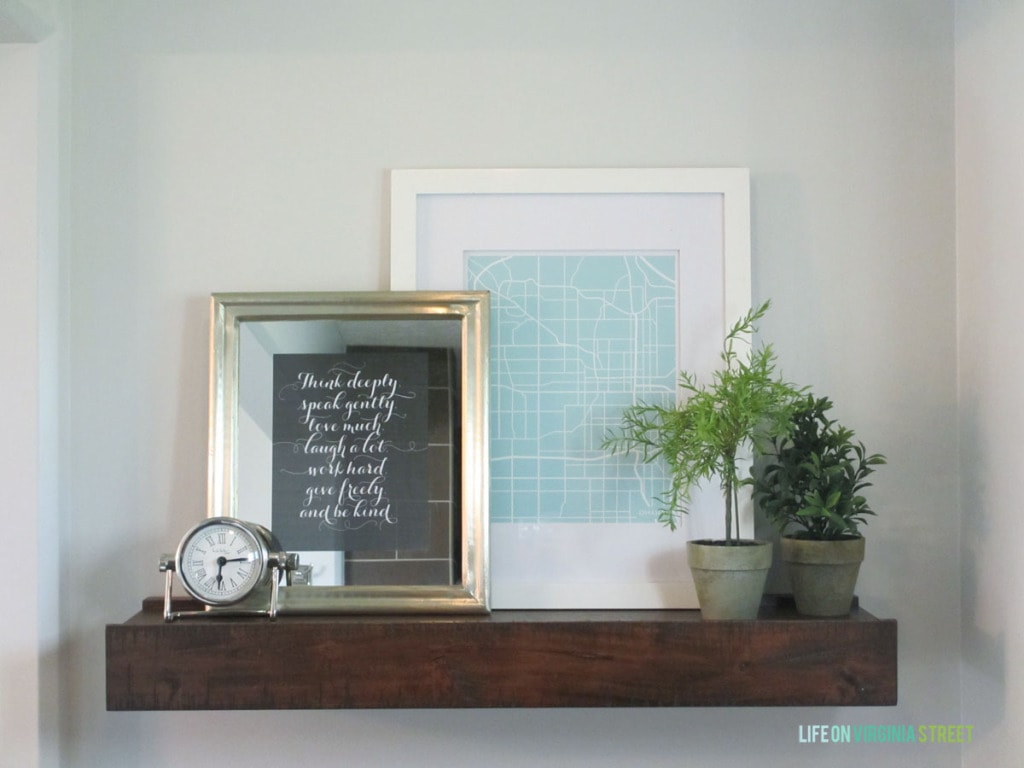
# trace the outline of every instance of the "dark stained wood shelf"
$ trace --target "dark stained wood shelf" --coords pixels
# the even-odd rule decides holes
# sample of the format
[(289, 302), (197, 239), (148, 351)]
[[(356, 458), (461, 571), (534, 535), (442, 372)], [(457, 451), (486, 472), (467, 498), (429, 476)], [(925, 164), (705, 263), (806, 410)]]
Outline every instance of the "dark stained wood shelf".
[(856, 606), (847, 619), (800, 618), (786, 597), (768, 596), (756, 621), (702, 621), (698, 611), (496, 611), (489, 615), (379, 616), (281, 616), (275, 621), (258, 618), (200, 618), (164, 623), (161, 598), (146, 599), (142, 611), (125, 623), (106, 626), (107, 710), (120, 710), (701, 706), (885, 706), (897, 703), (897, 622), (877, 618)]

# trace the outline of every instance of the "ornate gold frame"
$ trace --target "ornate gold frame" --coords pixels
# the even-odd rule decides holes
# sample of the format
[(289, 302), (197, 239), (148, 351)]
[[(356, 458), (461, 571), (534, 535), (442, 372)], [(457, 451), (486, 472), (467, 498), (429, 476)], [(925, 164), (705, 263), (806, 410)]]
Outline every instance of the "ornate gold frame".
[(340, 323), (368, 320), (400, 337), (410, 328), (409, 346), (421, 344), (424, 336), (429, 339), (439, 319), (457, 322), (456, 341), (438, 341), (452, 346), (459, 376), (461, 437), (458, 470), (458, 562), (453, 562), (455, 577), (453, 585), (316, 586), (300, 585), (281, 587), (280, 613), (403, 612), (487, 612), (489, 605), (488, 562), (488, 409), (487, 404), (489, 295), (485, 292), (398, 291), (392, 292), (222, 293), (211, 296), (211, 314), (208, 515), (239, 517), (239, 454), (248, 448), (239, 442), (241, 330), (246, 323), (329, 321)]

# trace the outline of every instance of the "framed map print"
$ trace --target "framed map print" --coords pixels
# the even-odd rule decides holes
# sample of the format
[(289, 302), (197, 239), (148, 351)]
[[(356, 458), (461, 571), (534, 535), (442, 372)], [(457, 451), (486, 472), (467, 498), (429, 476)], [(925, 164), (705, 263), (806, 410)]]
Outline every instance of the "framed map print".
[[(720, 536), (722, 498), (717, 486), (696, 493), (692, 513), (674, 533), (658, 523), (659, 496), (669, 485), (665, 469), (630, 456), (611, 456), (601, 445), (610, 430), (618, 426), (623, 409), (637, 401), (674, 403), (681, 368), (708, 375), (716, 366), (726, 329), (750, 307), (749, 175), (745, 169), (576, 169), (568, 170), (395, 170), (391, 178), (391, 289), (488, 291), (491, 297), (489, 399), (491, 588), (493, 608), (697, 608), (685, 551), (686, 539)], [(744, 525), (747, 535), (753, 530), (749, 508)]]

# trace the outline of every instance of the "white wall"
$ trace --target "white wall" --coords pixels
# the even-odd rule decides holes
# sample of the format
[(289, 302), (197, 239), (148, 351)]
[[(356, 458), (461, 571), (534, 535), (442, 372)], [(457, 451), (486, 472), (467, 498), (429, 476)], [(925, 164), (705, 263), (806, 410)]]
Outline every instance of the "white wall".
[(1024, 738), (1019, 725), (1024, 716), (1024, 610), (1016, 590), (1024, 581), (1020, 537), (1019, 444), (1024, 425), (1020, 383), (1024, 375), (1024, 347), (1020, 339), (1021, 293), (1024, 288), (1024, 230), (1020, 224), (1024, 203), (1024, 81), (1024, 7), (1020, 3), (958, 2), (956, 54), (959, 312), (963, 537), (963, 655), (964, 717), (990, 736), (968, 747), (964, 763), (971, 768), (1014, 763), (1024, 751)]
[(30, 561), (17, 567), (18, 577), (0, 580), (0, 605), (15, 619), (0, 635), (0, 751), (20, 764), (34, 765), (38, 759), (39, 707), (39, 621), (37, 596), (39, 579), (36, 569), (37, 534), (39, 431), (37, 422), (39, 373), (37, 266), (38, 237), (37, 174), (38, 109), (37, 102), (38, 59), (35, 47), (27, 44), (0, 44), (0, 326), (9, 329), (4, 342), (4, 358), (0, 373), (0, 399), (5, 405), (0, 414), (0, 486), (5, 489), (0, 515), (8, 551), (22, 553), (18, 559)]
[[(784, 766), (815, 758), (834, 766), (863, 764), (864, 749), (799, 745), (797, 725), (814, 722), (899, 724), (960, 722), (960, 589), (956, 430), (952, 4), (921, 0), (680, 1), (536, 0), (496, 4), (459, 0), (348, 0), (180, 2), (70, 2), (69, 27), (69, 282), (62, 522), (71, 533), (63, 561), (62, 766), (186, 765), (185, 745), (223, 756), (224, 732), (231, 734), (226, 767), (270, 759), (291, 764), (600, 766), (705, 764)], [(753, 176), (754, 299), (773, 298), (776, 308), (763, 326), (791, 375), (833, 396), (839, 412), (891, 465), (879, 473), (860, 597), (870, 611), (900, 619), (900, 706), (880, 709), (798, 709), (209, 713), (105, 713), (102, 625), (125, 619), (161, 587), (156, 560), (204, 510), (208, 293), (221, 290), (376, 289), (386, 285), (386, 172), (394, 167), (748, 166)], [(958, 766), (957, 747), (879, 746), (871, 751), (872, 765)]]
[(12, 0), (0, 2), (0, 321), (7, 330), (1, 343), (0, 398), (5, 405), (0, 415), (0, 485), (5, 489), (0, 511), (10, 572), (0, 585), (0, 598), (5, 624), (0, 636), (0, 765), (58, 765), (59, 671), (58, 659), (60, 644), (59, 583), (62, 530), (58, 510), (59, 468), (59, 338), (60, 308), (59, 131), (60, 39), (54, 32), (52, 9), (41, 1), (30, 6)]

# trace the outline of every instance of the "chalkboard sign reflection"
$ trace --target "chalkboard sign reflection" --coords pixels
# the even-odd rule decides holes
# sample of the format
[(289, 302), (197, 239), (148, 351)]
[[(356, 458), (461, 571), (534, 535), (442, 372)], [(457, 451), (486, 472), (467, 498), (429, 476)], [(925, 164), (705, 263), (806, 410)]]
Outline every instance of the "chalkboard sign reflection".
[(425, 548), (429, 537), (428, 492), (428, 356), (423, 352), (393, 352), (386, 353), (274, 354), (272, 528), (284, 547), (293, 551), (331, 551), (404, 550)]

